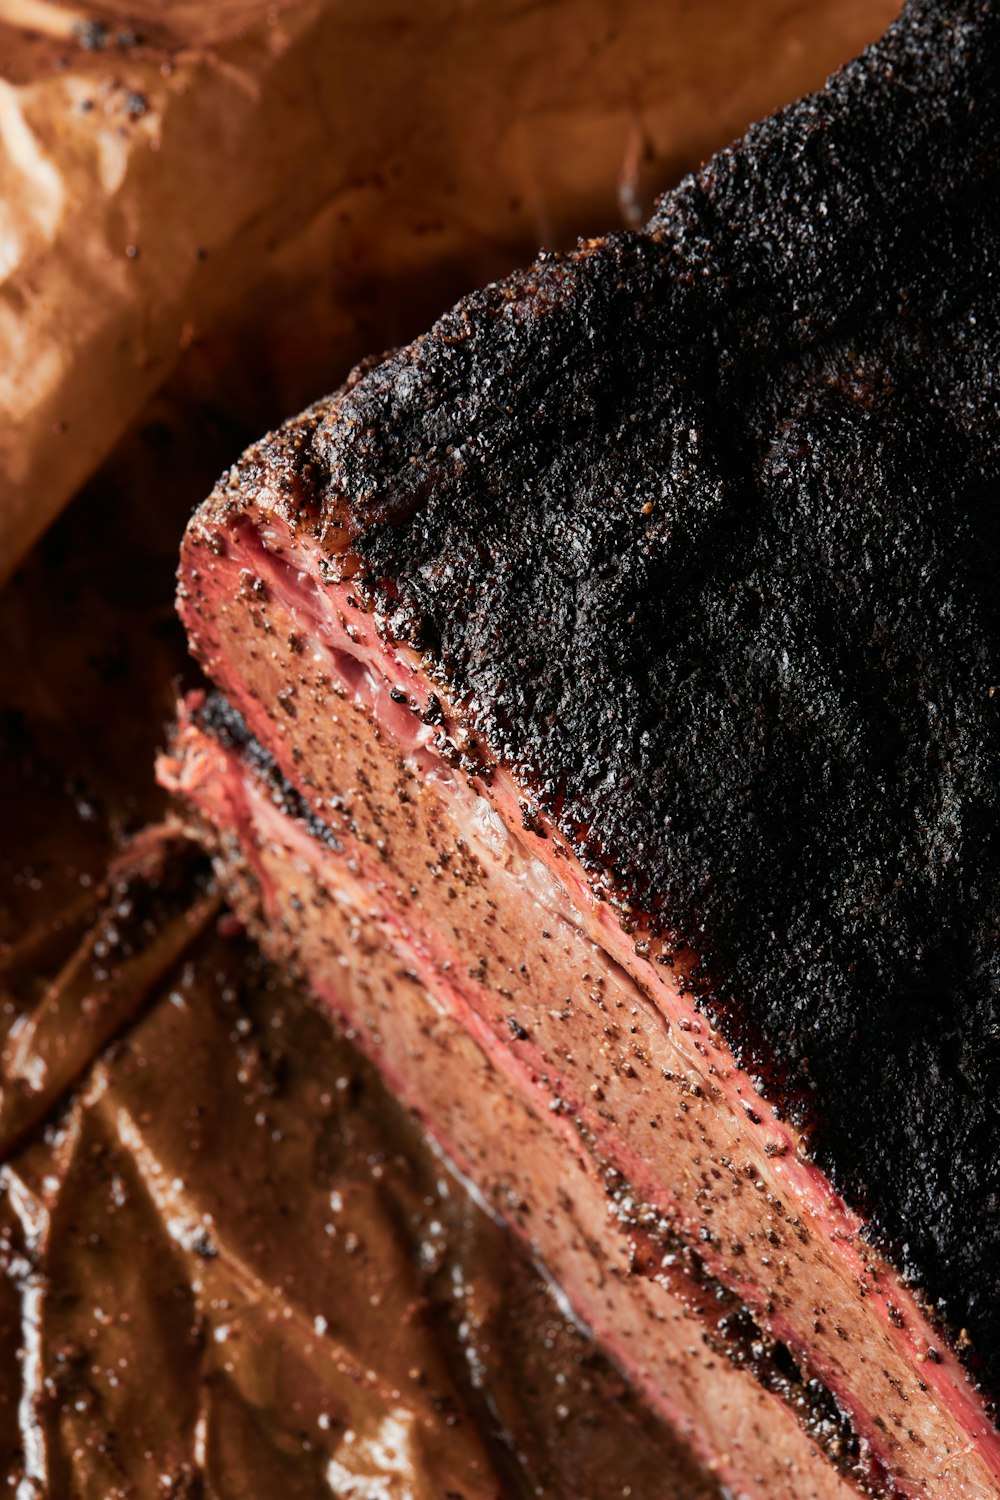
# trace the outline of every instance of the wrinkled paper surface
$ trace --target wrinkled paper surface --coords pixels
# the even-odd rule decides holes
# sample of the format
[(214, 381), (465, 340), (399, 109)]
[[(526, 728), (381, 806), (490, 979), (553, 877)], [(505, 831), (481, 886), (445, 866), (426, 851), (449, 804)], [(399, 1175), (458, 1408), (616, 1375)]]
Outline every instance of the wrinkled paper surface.
[(341, 380), (351, 359), (385, 348), (382, 337), (410, 337), (460, 291), (529, 258), (537, 247), (643, 220), (656, 192), (769, 109), (803, 91), (881, 30), (899, 0), (761, 0), (749, 7), (722, 0), (619, 0), (364, 0), (212, 0), (70, 7), (50, 0), (0, 0), (0, 578), (7, 574), (195, 342), (224, 326), (255, 329), (256, 345), (290, 411)]

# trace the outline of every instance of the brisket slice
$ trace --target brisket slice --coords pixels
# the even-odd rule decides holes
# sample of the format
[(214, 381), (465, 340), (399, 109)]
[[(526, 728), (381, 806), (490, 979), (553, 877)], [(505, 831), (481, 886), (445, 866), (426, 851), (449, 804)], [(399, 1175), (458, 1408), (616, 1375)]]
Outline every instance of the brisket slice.
[[(909, 5), (886, 38), (812, 97), (764, 123), (665, 198), (646, 231), (594, 240), (465, 300), (426, 336), (250, 452), (193, 520), (182, 558), (181, 606), (195, 652), (312, 812), (321, 886), (351, 903), (366, 943), (391, 928), (430, 1002), (462, 1026), (524, 1097), (546, 1098), (544, 1121), (604, 1179), (614, 1215), (697, 1246), (702, 1265), (830, 1394), (906, 1494), (1000, 1494), (1000, 1442), (976, 1386), (1000, 1387), (1000, 1166), (998, 1162), (1000, 835), (1000, 510), (996, 503), (1000, 329), (993, 281), (1000, 243), (1000, 14), (993, 3)], [(328, 918), (312, 905), (293, 925), (315, 988), (336, 1001), (350, 942), (312, 943)], [(196, 799), (212, 741), (201, 727), (169, 774)], [(754, 1444), (707, 1431), (705, 1384), (690, 1397), (688, 1417), (739, 1470)], [(641, 1334), (618, 1355), (655, 1388)], [(228, 827), (252, 865), (254, 820)], [(591, 1292), (567, 1275), (567, 1292), (590, 1317)], [(257, 775), (243, 753), (225, 784)]]
[[(744, 1302), (710, 1273), (697, 1236), (692, 1244), (646, 1195), (644, 1164), (631, 1162), (631, 1178), (607, 1161), (604, 1136), (618, 1106), (649, 1110), (668, 1137), (700, 1131), (698, 1078), (676, 1074), (683, 1104), (640, 1081), (648, 1019), (624, 1004), (640, 999), (603, 949), (581, 933), (578, 918), (525, 841), (490, 817), (490, 804), (453, 786), (447, 764), (420, 753), (385, 759), (385, 741), (376, 749), (360, 705), (349, 710), (355, 722), (343, 742), (342, 787), (364, 777), (378, 787), (387, 762), (393, 768), (418, 837), (403, 853), (420, 894), (412, 898), (409, 924), (399, 906), (397, 852), (387, 853), (395, 891), (373, 869), (359, 819), (324, 826), (227, 704), (191, 698), (166, 774), (187, 800), (239, 909), (274, 956), (302, 968), (353, 1039), (375, 1057), (394, 1092), (412, 1107), (493, 1211), (511, 1223), (617, 1361), (735, 1492), (782, 1500), (885, 1492), (888, 1470), (841, 1412), (832, 1392), (802, 1370), (787, 1344), (765, 1333)], [(577, 1009), (595, 1009), (602, 1024), (579, 1040), (599, 1111), (594, 1125), (574, 1099), (569, 1037)], [(750, 1257), (764, 1234), (773, 1248), (789, 1235), (808, 1245), (804, 1224), (769, 1193), (763, 1219), (757, 1203), (745, 1226)], [(752, 1199), (765, 1186), (728, 1169), (729, 1191)], [(425, 919), (435, 903), (446, 903), (451, 943)], [(507, 979), (500, 1005), (469, 967)], [(715, 1183), (706, 1169), (701, 1194), (710, 1217)], [(864, 1339), (848, 1307), (844, 1339)], [(496, 953), (501, 944), (516, 962), (497, 968)], [(630, 1040), (621, 1054), (611, 1044), (619, 1028)], [(430, 855), (440, 874), (419, 872)], [(434, 795), (435, 780), (451, 788), (445, 798)]]

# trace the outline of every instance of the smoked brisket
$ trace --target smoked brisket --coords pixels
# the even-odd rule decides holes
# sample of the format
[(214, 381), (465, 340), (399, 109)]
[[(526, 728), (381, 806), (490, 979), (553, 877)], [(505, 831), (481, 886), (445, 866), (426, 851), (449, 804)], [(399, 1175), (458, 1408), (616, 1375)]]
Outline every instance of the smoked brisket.
[[(608, 1017), (569, 996), (561, 1084), (546, 1040), (518, 1088), (542, 1090), (588, 1144), (588, 1171), (650, 1173), (642, 1196), (774, 1337), (778, 1331), (877, 1460), (862, 1482), (909, 1495), (998, 1495), (1000, 1454), (988, 1393), (1000, 1390), (1000, 504), (1000, 303), (1000, 8), (989, 0), (913, 0), (884, 38), (814, 95), (767, 120), (664, 198), (646, 229), (596, 238), (465, 299), (417, 343), (356, 374), (346, 389), (248, 452), (193, 520), (181, 565), (181, 607), (196, 654), (250, 727), (236, 747), (193, 707), (165, 778), (194, 804), (266, 942), (279, 940), (261, 882), (288, 894), (289, 871), (310, 865), (314, 904), (288, 922), (315, 988), (336, 1008), (337, 943), (309, 946), (331, 888), (399, 937), (400, 950), (428, 951), (424, 989), (443, 993), (493, 1061), (532, 1039), (517, 987), (455, 927), (402, 846), (423, 836), (438, 880), (444, 843), (411, 813), (419, 781), (461, 822), (479, 817), (462, 786), (506, 829), (490, 910), (513, 911), (531, 853), (561, 890), (552, 907), (576, 913), (634, 1018), (650, 1005), (673, 1040), (642, 1040), (641, 1071), (621, 1053), (611, 1071), (643, 1079), (637, 1114), (621, 1112), (602, 1073), (584, 1103), (585, 1047)], [(733, 1199), (654, 1158), (646, 1118), (659, 1098), (675, 1124), (653, 1124), (722, 1182), (740, 1151), (763, 1197)], [(792, 1241), (767, 1218), (775, 1205), (823, 1246), (822, 1272), (783, 1253), (716, 1232), (718, 1219)], [(258, 739), (302, 802), (278, 817), (242, 806), (262, 775)], [(864, 1350), (876, 1334), (912, 1386), (885, 1367), (885, 1396), (876, 1401)], [(680, 1083), (660, 1044), (712, 1059)], [(857, 1326), (838, 1325), (829, 1301), (851, 1281)], [(935, 1451), (942, 1409), (969, 1447)], [(263, 870), (281, 826), (289, 829), (284, 861)], [(704, 1391), (684, 1411), (697, 1427)]]

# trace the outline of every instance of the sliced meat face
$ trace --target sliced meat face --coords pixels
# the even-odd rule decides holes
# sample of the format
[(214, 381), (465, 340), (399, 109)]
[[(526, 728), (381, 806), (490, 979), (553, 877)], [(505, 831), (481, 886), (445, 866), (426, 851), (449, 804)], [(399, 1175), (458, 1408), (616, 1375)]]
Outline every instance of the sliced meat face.
[(886, 1493), (884, 1470), (826, 1392), (803, 1376), (786, 1350), (764, 1336), (748, 1311), (723, 1289), (659, 1216), (643, 1210), (624, 1177), (597, 1161), (568, 1105), (552, 1094), (526, 1049), (528, 1026), (509, 1018), (504, 1028), (523, 1045), (509, 1049), (470, 1007), (463, 992), (464, 965), (451, 983), (447, 974), (460, 960), (431, 960), (419, 934), (408, 933), (355, 858), (364, 845), (321, 834), (315, 815), (261, 771), (258, 751), (247, 757), (198, 725), (198, 714), (181, 732), (175, 758), (164, 763), (163, 777), (190, 803), (200, 835), (217, 850), (221, 870), (236, 905), (267, 950), (304, 970), (319, 1000), (375, 1060), (395, 1093), (413, 1108), (485, 1205), (522, 1235), (552, 1278), (560, 1300), (594, 1335), (730, 1492), (760, 1500), (848, 1500), (858, 1489)]

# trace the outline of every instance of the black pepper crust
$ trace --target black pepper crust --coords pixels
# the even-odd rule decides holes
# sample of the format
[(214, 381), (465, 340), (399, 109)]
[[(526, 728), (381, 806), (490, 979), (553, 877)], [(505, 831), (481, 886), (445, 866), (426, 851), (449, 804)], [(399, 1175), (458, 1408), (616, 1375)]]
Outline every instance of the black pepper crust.
[(987, 0), (911, 4), (884, 39), (812, 97), (769, 119), (664, 198), (647, 229), (588, 242), (464, 300), (423, 339), (367, 373), (323, 418), (310, 445), (310, 478), (341, 525), (346, 504), (369, 591), (397, 636), (420, 643), (489, 738), (595, 868), (699, 955), (703, 1003), (779, 1104), (813, 1127), (814, 1154), (954, 1330), (969, 1329), (988, 1384), (1000, 1390), (1000, 955), (1000, 505), (1000, 313), (1000, 6)]
[(326, 822), (310, 807), (282, 773), (273, 757), (250, 732), (243, 716), (219, 693), (212, 690), (192, 712), (193, 721), (205, 732), (226, 748), (237, 750), (259, 784), (267, 788), (273, 804), (291, 819), (302, 822), (311, 837), (335, 851), (341, 851), (342, 845)]

